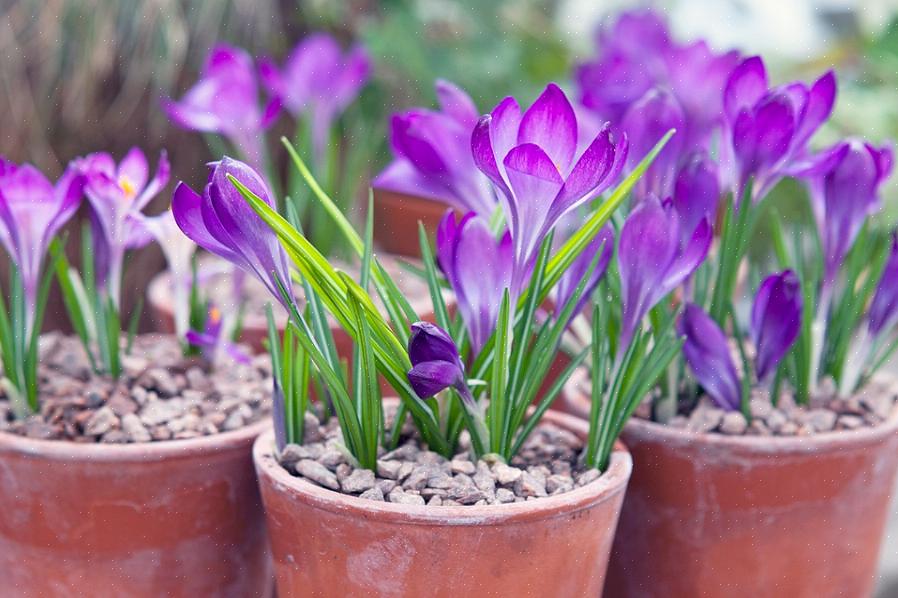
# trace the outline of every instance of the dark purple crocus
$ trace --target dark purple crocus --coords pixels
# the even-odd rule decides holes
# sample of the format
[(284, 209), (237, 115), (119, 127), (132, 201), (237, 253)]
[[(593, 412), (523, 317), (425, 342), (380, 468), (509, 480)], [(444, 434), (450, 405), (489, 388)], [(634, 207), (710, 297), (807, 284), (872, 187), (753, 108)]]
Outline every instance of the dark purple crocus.
[(751, 57), (742, 62), (730, 75), (724, 93), (724, 111), (726, 118), (726, 132), (720, 150), (728, 167), (730, 186), (740, 199), (748, 180), (753, 179), (753, 200), (761, 199), (799, 161), (805, 158), (809, 140), (832, 112), (836, 93), (836, 80), (833, 71), (826, 72), (810, 87), (798, 81), (773, 88), (769, 87), (766, 69), (760, 57)]
[(471, 151), (471, 134), (478, 121), (479, 113), (474, 103), (463, 90), (446, 81), (436, 81), (436, 94), (441, 108), (439, 112), (422, 108), (416, 108), (403, 113), (394, 114), (391, 120), (391, 144), (395, 159), (372, 183), (375, 187), (406, 194), (421, 196), (445, 202), (463, 212), (473, 211), (488, 218), (496, 206), (496, 198), (489, 181), (474, 163)]
[(471, 212), (457, 222), (455, 213), (450, 210), (442, 218), (437, 231), (437, 259), (455, 294), (459, 310), (466, 325), (474, 352), (478, 352), (490, 337), (496, 325), (504, 291), (510, 288), (513, 301), (517, 297), (511, 289), (513, 262), (511, 237), (508, 231), (497, 241), (485, 219)]
[(325, 154), (333, 121), (357, 98), (370, 76), (372, 64), (369, 55), (363, 47), (355, 46), (345, 53), (333, 37), (325, 33), (313, 33), (293, 48), (281, 69), (270, 59), (260, 60), (259, 70), (262, 81), (273, 97), (297, 118), (304, 114), (308, 114), (311, 127), (314, 154), (320, 158)]
[(683, 150), (685, 138), (682, 133), (685, 125), (685, 116), (678, 102), (671, 92), (661, 89), (655, 88), (648, 91), (627, 110), (621, 123), (622, 130), (626, 132), (630, 145), (627, 168), (632, 170), (651, 150), (669, 130), (674, 129), (678, 131), (667, 143), (637, 183), (634, 190), (635, 196), (640, 199), (652, 194), (658, 197), (668, 197), (672, 194), (675, 172)]
[(515, 266), (513, 283), (516, 288), (522, 284), (541, 241), (562, 216), (591, 198), (601, 193), (616, 182), (627, 157), (627, 141), (625, 136), (617, 143), (613, 140), (610, 125), (606, 124), (578, 156), (578, 122), (573, 108), (562, 90), (556, 84), (549, 84), (532, 106), (522, 114), (515, 98), (507, 97), (488, 115), (481, 118), (472, 136), (472, 147), (475, 163), (491, 180), (499, 190), (514, 245)]
[(186, 334), (186, 340), (190, 345), (200, 348), (207, 361), (214, 363), (222, 353), (237, 363), (247, 364), (251, 362), (250, 356), (238, 346), (228, 341), (223, 334), (223, 322), (220, 310), (214, 306), (210, 306), (207, 316), (205, 328), (202, 332), (193, 330), (189, 330)]
[(275, 234), (255, 212), (226, 176), (230, 175), (270, 206), (275, 206), (272, 196), (262, 178), (249, 165), (225, 156), (221, 161), (211, 164), (211, 174), (201, 196), (181, 181), (176, 188), (172, 201), (172, 211), (176, 222), (182, 231), (199, 246), (222, 257), (245, 270), (254, 273), (272, 294), (282, 303), (286, 304), (279, 289), (279, 282), (292, 298), (290, 272), (286, 255)]
[(867, 314), (869, 335), (873, 338), (877, 338), (883, 331), (889, 331), (898, 321), (898, 233), (893, 232), (890, 253)]
[(155, 175), (150, 179), (148, 162), (143, 152), (135, 147), (117, 164), (110, 154), (103, 152), (93, 153), (74, 162), (85, 178), (85, 193), (89, 201), (94, 244), (94, 270), (98, 287), (107, 293), (117, 308), (120, 303), (123, 261), (126, 251), (146, 246), (153, 238), (145, 223), (142, 212), (150, 202), (167, 185), (170, 174), (170, 166), (164, 149), (160, 155)]
[(792, 270), (786, 270), (781, 273), (768, 276), (759, 287), (752, 307), (750, 327), (751, 338), (756, 350), (755, 367), (758, 381), (764, 383), (776, 369), (782, 359), (794, 343), (801, 328), (802, 308), (802, 294), (800, 282)]
[(721, 195), (718, 166), (705, 152), (694, 152), (684, 159), (676, 175), (673, 188), (672, 203), (680, 218), (681, 233), (688, 234), (695, 229), (703, 219), (707, 219), (711, 223), (715, 222)]
[(678, 332), (684, 336), (683, 355), (695, 377), (717, 406), (726, 410), (739, 410), (741, 402), (741, 382), (733, 361), (727, 337), (714, 320), (699, 307), (693, 304), (687, 304), (678, 324)]
[(281, 104), (277, 98), (268, 103), (263, 110), (260, 106), (259, 89), (252, 57), (244, 50), (221, 43), (210, 51), (198, 82), (178, 101), (165, 100), (164, 107), (172, 122), (185, 129), (222, 134), (230, 140), (246, 160), (257, 168), (261, 168), (264, 160), (263, 131), (275, 120)]
[(621, 229), (617, 258), (621, 281), (622, 318), (619, 347), (621, 352), (625, 350), (645, 315), (660, 301), (696, 270), (706, 257), (713, 236), (711, 226), (707, 218), (703, 218), (690, 234), (682, 234), (680, 217), (670, 201), (662, 202), (652, 196), (636, 205)]
[(880, 206), (880, 188), (891, 173), (893, 162), (892, 148), (885, 146), (878, 148), (861, 140), (850, 139), (834, 145), (794, 168), (793, 174), (802, 178), (808, 187), (812, 207), (824, 251), (824, 287), (831, 287), (845, 258), (867, 217)]
[(574, 295), (577, 287), (585, 276), (597, 253), (602, 252), (586, 284), (585, 289), (578, 302), (571, 314), (572, 318), (579, 314), (606, 271), (614, 250), (615, 235), (613, 227), (609, 224), (601, 229), (599, 233), (563, 274), (556, 287), (556, 310), (559, 314)]
[(41, 277), (41, 266), (51, 241), (57, 233), (76, 212), (81, 202), (83, 189), (83, 177), (73, 168), (69, 167), (54, 185), (38, 170), (30, 164), (17, 165), (0, 158), (0, 241), (18, 270), (22, 283), (25, 302), (26, 338), (30, 338), (34, 321), (38, 293)]
[(597, 39), (597, 58), (577, 68), (576, 77), (582, 103), (603, 118), (619, 124), (627, 111), (653, 89), (662, 89), (672, 94), (685, 116), (683, 126), (678, 128), (677, 135), (685, 148), (694, 149), (707, 148), (711, 135), (722, 122), (722, 92), (727, 78), (740, 59), (735, 51), (717, 55), (703, 40), (682, 45), (673, 39), (663, 16), (652, 10), (624, 12), (614, 23), (600, 29)]
[(417, 322), (411, 325), (411, 335), (408, 342), (408, 353), (412, 366), (407, 375), (409, 381), (418, 396), (422, 398), (429, 398), (450, 387), (455, 388), (465, 402), (473, 405), (474, 401), (466, 382), (464, 365), (461, 360), (457, 346), (447, 332), (435, 325), (427, 322)]

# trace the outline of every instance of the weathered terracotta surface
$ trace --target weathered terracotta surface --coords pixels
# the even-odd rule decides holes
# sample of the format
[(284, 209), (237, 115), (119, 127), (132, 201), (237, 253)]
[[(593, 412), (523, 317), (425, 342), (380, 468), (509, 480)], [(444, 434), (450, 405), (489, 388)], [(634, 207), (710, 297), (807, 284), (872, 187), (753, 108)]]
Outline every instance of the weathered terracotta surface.
[[(634, 468), (613, 547), (605, 595), (615, 597), (753, 597), (820, 598), (824, 596), (871, 596), (873, 589), (879, 552), (898, 463), (898, 409), (884, 425), (859, 431), (826, 433), (803, 438), (735, 437), (693, 433), (637, 419), (629, 421), (621, 438), (633, 455)], [(588, 407), (587, 399), (569, 384), (567, 398), (569, 409), (582, 414)]]
[(68, 442), (33, 440), (0, 432), (0, 577), (3, 597), (188, 597), (207, 596), (244, 597), (269, 595), (272, 578), (262, 507), (252, 463), (251, 446), (256, 436), (271, 425), (267, 420), (244, 429), (203, 438), (134, 445), (81, 445)]
[(430, 239), (434, 235), (439, 221), (449, 208), (447, 204), (429, 199), (407, 195), (381, 189), (375, 189), (373, 205), (374, 211), (374, 243), (382, 250), (398, 255), (413, 257), (420, 257), (418, 222), (422, 221)]
[[(615, 452), (609, 471), (593, 483), (566, 494), (524, 503), (476, 507), (443, 507), (405, 506), (369, 501), (336, 493), (291, 476), (273, 459), (273, 435), (267, 432), (256, 441), (254, 452), (270, 533), (280, 598), (300, 596), (449, 597), (575, 597), (600, 595), (619, 509), (631, 469), (630, 455), (621, 447)], [(586, 423), (563, 414), (549, 413), (546, 418), (580, 434), (586, 434)]]

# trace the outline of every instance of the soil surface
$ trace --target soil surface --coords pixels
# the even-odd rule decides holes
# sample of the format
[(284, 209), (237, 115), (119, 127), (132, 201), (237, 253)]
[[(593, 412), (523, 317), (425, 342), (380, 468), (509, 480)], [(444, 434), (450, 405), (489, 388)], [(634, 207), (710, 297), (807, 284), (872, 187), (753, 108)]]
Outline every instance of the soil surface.
[[(342, 435), (334, 417), (323, 427), (314, 415), (306, 413), (305, 445), (287, 445), (280, 457), (281, 464), (292, 474), (334, 491), (371, 500), (403, 504), (437, 506), (482, 505), (521, 502), (564, 493), (589, 483), (601, 475), (597, 469), (584, 470), (578, 461), (584, 444), (574, 434), (548, 423), (538, 425), (518, 454), (507, 464), (498, 459), (474, 460), (469, 450), (464, 450), (449, 460), (423, 447), (408, 427), (404, 431), (404, 441), (394, 450), (387, 452), (382, 449), (375, 471), (354, 467), (343, 448)], [(459, 444), (463, 449), (470, 444), (464, 432)]]
[(176, 337), (169, 335), (145, 335), (136, 337), (130, 354), (122, 353), (123, 374), (119, 380), (93, 374), (79, 339), (53, 333), (41, 337), (41, 362), (38, 369), (40, 412), (22, 420), (14, 420), (7, 397), (0, 390), (0, 430), (39, 439), (65, 440), (86, 443), (133, 443), (193, 438), (237, 429), (261, 420), (269, 414), (272, 383), (269, 356), (263, 355), (252, 358), (251, 364), (225, 363), (213, 371), (208, 363), (199, 358), (184, 358)]
[[(765, 389), (753, 389), (750, 404), (750, 421), (740, 411), (726, 411), (715, 406), (708, 396), (702, 396), (694, 406), (682, 401), (677, 415), (669, 421), (670, 426), (702, 433), (716, 433), (733, 436), (802, 436), (837, 431), (847, 431), (877, 426), (889, 418), (898, 397), (898, 381), (875, 378), (850, 398), (839, 397), (832, 379), (826, 379), (807, 405), (797, 405), (791, 392), (784, 388), (775, 406), (771, 401), (769, 391)], [(635, 417), (651, 419), (651, 401), (646, 401), (636, 410)], [(587, 376), (579, 375), (576, 382), (578, 388), (588, 396), (590, 391)]]

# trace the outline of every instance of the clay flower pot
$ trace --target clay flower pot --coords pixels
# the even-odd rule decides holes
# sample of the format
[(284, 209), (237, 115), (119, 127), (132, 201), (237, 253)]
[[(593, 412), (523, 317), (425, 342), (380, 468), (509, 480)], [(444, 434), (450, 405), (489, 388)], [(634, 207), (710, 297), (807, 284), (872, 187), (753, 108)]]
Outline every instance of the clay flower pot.
[[(442, 507), (408, 506), (371, 501), (330, 491), (291, 475), (274, 459), (272, 432), (259, 437), (253, 449), (271, 538), (279, 597), (306, 596), (475, 597), (486, 596), (600, 596), (618, 514), (631, 469), (630, 457), (623, 447), (617, 448), (608, 471), (594, 482), (564, 494), (516, 504)], [(549, 412), (546, 419), (585, 438), (586, 423), (566, 415)]]
[[(250, 346), (256, 352), (265, 352), (263, 343), (268, 337), (267, 320), (264, 309), (265, 304), (271, 302), (281, 333), (287, 319), (286, 311), (274, 301), (270, 294), (256, 277), (247, 275), (244, 284), (244, 295), (249, 301), (243, 316), (241, 342)], [(379, 254), (378, 258), (403, 291), (413, 308), (426, 320), (433, 321), (432, 305), (426, 282), (418, 278), (415, 274), (406, 271), (396, 258)], [(170, 274), (166, 271), (154, 277), (147, 290), (147, 300), (157, 332), (174, 333), (174, 314)], [(201, 257), (199, 264), (199, 276), (204, 287), (212, 299), (230, 296), (232, 266), (221, 258), (208, 255)], [(339, 355), (351, 360), (353, 343), (351, 337), (334, 321), (331, 328)], [(450, 301), (448, 293), (445, 300)]]
[(433, 238), (440, 220), (450, 206), (445, 203), (426, 198), (408, 195), (375, 188), (373, 205), (374, 213), (374, 240), (377, 246), (387, 252), (403, 256), (420, 257), (418, 225), (419, 221), (423, 222), (429, 238)]
[[(818, 434), (804, 437), (765, 437), (701, 434), (634, 418), (626, 426), (621, 438), (631, 452), (635, 466), (624, 504), (610, 562), (605, 594), (616, 597), (751, 597), (780, 596), (818, 598), (822, 596), (871, 596), (881, 542), (898, 464), (898, 408), (887, 421), (874, 428)], [(569, 410), (581, 413), (588, 409), (588, 398), (571, 383), (566, 387)]]
[(75, 595), (149, 597), (168, 596), (268, 596), (272, 579), (263, 514), (250, 454), (252, 442), (271, 421), (263, 421), (236, 431), (194, 439), (127, 445), (86, 444), (32, 439), (0, 432), (0, 573), (4, 596), (66, 596)]

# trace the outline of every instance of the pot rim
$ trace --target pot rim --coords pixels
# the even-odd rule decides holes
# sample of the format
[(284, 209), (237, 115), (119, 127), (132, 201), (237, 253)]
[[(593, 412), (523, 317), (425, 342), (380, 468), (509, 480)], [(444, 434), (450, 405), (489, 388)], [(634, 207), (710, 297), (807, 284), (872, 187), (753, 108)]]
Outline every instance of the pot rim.
[(34, 439), (0, 430), (0, 458), (4, 454), (18, 454), (31, 458), (58, 461), (71, 461), (149, 463), (172, 459), (190, 458), (203, 454), (221, 452), (249, 444), (272, 425), (271, 417), (267, 416), (258, 421), (238, 429), (195, 438), (123, 444), (81, 443), (65, 440), (54, 440)]
[[(673, 449), (681, 448), (700, 447), (704, 449), (738, 451), (761, 455), (816, 453), (822, 450), (833, 451), (877, 444), (898, 431), (898, 401), (896, 401), (889, 416), (884, 422), (872, 427), (866, 426), (861, 429), (823, 432), (804, 436), (734, 436), (716, 433), (697, 432), (631, 416), (625, 425), (624, 432), (629, 443), (634, 444), (648, 440), (659, 441)], [(576, 385), (576, 379), (573, 375), (564, 388), (565, 398), (576, 403), (589, 403), (589, 399)]]
[[(431, 507), (419, 505), (403, 505), (368, 500), (327, 489), (290, 474), (278, 463), (273, 454), (273, 429), (256, 438), (253, 449), (253, 456), (260, 483), (268, 482), (279, 492), (289, 494), (292, 500), (320, 510), (397, 523), (446, 526), (499, 525), (571, 516), (571, 514), (610, 500), (624, 493), (632, 470), (632, 459), (626, 448), (619, 442), (612, 455), (609, 467), (599, 478), (586, 485), (568, 492), (531, 501), (496, 505)], [(551, 410), (546, 412), (544, 419), (583, 437), (587, 431), (587, 423), (579, 418)]]

